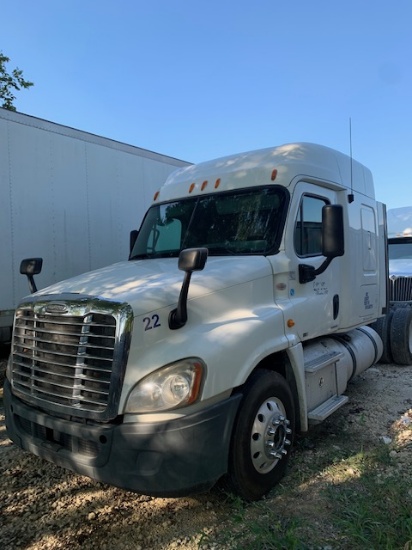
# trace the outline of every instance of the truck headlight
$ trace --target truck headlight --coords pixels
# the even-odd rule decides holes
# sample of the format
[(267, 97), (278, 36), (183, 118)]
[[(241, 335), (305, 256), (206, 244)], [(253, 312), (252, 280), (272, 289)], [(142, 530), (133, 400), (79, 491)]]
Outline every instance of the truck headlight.
[(205, 371), (205, 364), (200, 358), (188, 358), (162, 368), (145, 377), (133, 388), (127, 400), (125, 412), (130, 413), (137, 413), (156, 412), (179, 408), (195, 402), (199, 396)]

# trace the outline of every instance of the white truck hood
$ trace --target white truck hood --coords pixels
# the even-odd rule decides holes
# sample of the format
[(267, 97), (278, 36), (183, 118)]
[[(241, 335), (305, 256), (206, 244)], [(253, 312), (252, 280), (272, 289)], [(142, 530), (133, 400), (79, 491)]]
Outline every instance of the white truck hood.
[[(132, 306), (135, 316), (145, 314), (177, 303), (185, 272), (180, 271), (177, 266), (178, 262), (177, 258), (122, 262), (66, 280), (43, 289), (37, 292), (35, 296), (55, 296), (57, 301), (60, 294), (86, 295), (128, 304)], [(271, 274), (271, 265), (264, 256), (244, 256), (242, 257), (209, 257), (203, 272), (193, 272), (188, 296), (189, 300), (239, 284), (265, 277)]]

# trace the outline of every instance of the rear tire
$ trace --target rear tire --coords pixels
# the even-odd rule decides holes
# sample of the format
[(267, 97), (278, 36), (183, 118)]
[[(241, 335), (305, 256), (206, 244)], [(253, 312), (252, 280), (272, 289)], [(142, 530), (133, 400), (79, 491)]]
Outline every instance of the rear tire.
[(394, 362), (400, 365), (412, 365), (412, 308), (408, 306), (405, 307), (400, 307), (394, 310), (390, 331), (391, 348)]
[(257, 370), (251, 377), (244, 387), (244, 393), (232, 434), (228, 472), (229, 487), (244, 499), (250, 501), (258, 500), (271, 490), (284, 474), (291, 452), (295, 429), (295, 414), (292, 393), (285, 379), (277, 373), (266, 370)]

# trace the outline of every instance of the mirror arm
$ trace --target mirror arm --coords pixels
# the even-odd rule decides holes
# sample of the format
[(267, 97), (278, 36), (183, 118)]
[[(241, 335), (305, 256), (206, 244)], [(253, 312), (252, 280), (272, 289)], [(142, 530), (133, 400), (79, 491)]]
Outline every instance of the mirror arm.
[(185, 274), (184, 278), (179, 296), (177, 307), (170, 312), (168, 321), (170, 330), (174, 330), (182, 328), (187, 322), (188, 317), (187, 310), (187, 306), (188, 292), (191, 278), (193, 271), (200, 271), (204, 269), (208, 255), (208, 249), (203, 247), (201, 248), (194, 248), (182, 250), (179, 255), (178, 268), (186, 273)]
[(333, 258), (329, 256), (316, 270), (313, 266), (305, 264), (299, 264), (299, 282), (302, 284), (313, 281), (316, 277), (324, 272), (330, 264)]
[(30, 293), (34, 293), (37, 292), (37, 288), (33, 275), (29, 274), (26, 274), (28, 281), (28, 282)]
[(186, 271), (184, 279), (178, 301), (177, 308), (171, 311), (169, 315), (169, 327), (172, 331), (183, 327), (186, 323), (188, 318), (187, 311), (187, 300), (192, 271)]

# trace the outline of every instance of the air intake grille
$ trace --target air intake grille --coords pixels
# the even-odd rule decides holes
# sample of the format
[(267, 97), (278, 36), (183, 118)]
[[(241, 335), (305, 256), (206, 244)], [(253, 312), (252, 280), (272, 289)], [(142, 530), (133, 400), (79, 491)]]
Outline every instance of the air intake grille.
[(16, 312), (13, 339), (13, 354), (12, 377), (13, 392), (27, 402), (48, 408), (48, 405), (63, 413), (93, 418), (103, 418), (109, 415), (108, 407), (113, 404), (113, 392), (112, 383), (120, 380), (119, 372), (113, 372), (116, 357), (120, 352), (116, 332), (117, 323), (114, 315), (105, 313), (89, 313), (79, 316), (77, 307), (75, 316), (70, 310), (63, 315), (36, 312), (36, 307), (23, 307)]
[(412, 301), (412, 277), (390, 277), (389, 282), (389, 297), (390, 301)]

